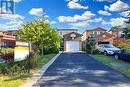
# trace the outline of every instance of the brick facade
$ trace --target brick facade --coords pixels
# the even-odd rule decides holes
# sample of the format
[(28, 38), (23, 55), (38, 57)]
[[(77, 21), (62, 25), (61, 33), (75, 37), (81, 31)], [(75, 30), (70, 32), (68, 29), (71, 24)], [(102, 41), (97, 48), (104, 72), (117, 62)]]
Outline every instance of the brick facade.
[(82, 40), (82, 48), (86, 48), (86, 42), (87, 44), (86, 39), (90, 36), (94, 36), (96, 40), (96, 47), (95, 45), (96, 49), (98, 46), (98, 42), (109, 42), (109, 43), (114, 45), (116, 43), (114, 41), (118, 39), (120, 40), (122, 38), (120, 38), (123, 31), (121, 30), (113, 30), (107, 31), (104, 29), (99, 27), (91, 30), (88, 30), (83, 33)]
[[(80, 48), (79, 48), (81, 52), (82, 48), (82, 42), (81, 35), (75, 32), (73, 32), (68, 34), (67, 34), (62, 37), (64, 37), (63, 42), (64, 40), (64, 51), (66, 51), (66, 42), (69, 41), (79, 41), (80, 45)], [(77, 36), (73, 38), (72, 39), (71, 34), (75, 34)]]

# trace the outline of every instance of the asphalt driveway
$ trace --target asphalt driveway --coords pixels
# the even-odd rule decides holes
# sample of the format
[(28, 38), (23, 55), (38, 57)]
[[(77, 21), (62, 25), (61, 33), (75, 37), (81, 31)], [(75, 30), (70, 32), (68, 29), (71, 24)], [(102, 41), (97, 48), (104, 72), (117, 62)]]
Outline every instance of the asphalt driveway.
[(122, 75), (118, 72), (105, 65), (90, 57), (87, 54), (83, 53), (64, 53), (60, 55), (56, 60), (48, 69), (42, 77), (42, 78), (38, 80), (36, 84), (33, 85), (33, 87), (130, 87), (130, 79), (127, 78)]

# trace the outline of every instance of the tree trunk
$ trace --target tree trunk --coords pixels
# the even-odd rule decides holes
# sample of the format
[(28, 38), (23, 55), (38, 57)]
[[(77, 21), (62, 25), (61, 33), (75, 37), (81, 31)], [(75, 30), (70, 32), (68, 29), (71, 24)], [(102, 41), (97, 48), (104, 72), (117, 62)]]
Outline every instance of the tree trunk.
[(43, 57), (43, 47), (41, 48), (42, 54)]

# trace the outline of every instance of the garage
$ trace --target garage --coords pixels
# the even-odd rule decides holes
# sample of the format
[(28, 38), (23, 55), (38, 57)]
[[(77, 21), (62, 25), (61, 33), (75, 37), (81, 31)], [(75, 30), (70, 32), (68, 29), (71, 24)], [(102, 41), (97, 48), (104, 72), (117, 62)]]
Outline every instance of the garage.
[(76, 33), (78, 32), (73, 32), (66, 34), (62, 37), (64, 37), (63, 40), (64, 48), (64, 52), (80, 52), (82, 49), (82, 45), (81, 36), (83, 35)]
[(80, 45), (79, 41), (66, 41), (66, 51), (69, 52), (79, 52), (80, 50)]

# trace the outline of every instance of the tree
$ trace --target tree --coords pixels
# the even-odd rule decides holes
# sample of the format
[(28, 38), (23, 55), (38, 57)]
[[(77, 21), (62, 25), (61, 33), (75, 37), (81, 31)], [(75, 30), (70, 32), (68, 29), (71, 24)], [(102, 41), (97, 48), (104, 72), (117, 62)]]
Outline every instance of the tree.
[(121, 26), (115, 26), (111, 27), (111, 30), (121, 30), (122, 29)]
[(59, 36), (55, 30), (56, 29), (51, 28), (49, 24), (44, 21), (46, 20), (42, 19), (36, 19), (33, 21), (22, 24), (20, 28), (22, 28), (15, 34), (17, 35), (17, 39), (22, 41), (31, 42), (34, 47), (38, 49), (41, 49), (42, 51), (42, 55), (43, 53), (43, 49), (52, 48), (59, 49), (60, 45), (60, 41), (61, 37)]
[(91, 52), (91, 54), (93, 54), (95, 47), (96, 41), (94, 35), (92, 35), (86, 39), (86, 50), (87, 52)]
[(123, 41), (119, 43), (118, 47), (120, 47), (122, 49), (128, 50), (130, 53), (130, 9), (126, 10), (127, 14), (128, 13), (127, 17), (124, 18), (126, 19), (125, 22), (127, 24), (127, 28), (124, 29), (124, 33), (123, 37), (124, 37), (126, 41)]
[(127, 14), (128, 13), (127, 17), (124, 18), (127, 20), (123, 21), (128, 25), (127, 28), (124, 28), (124, 32), (122, 33), (124, 33), (123, 37), (127, 38), (125, 39), (130, 39), (130, 9), (126, 10)]

